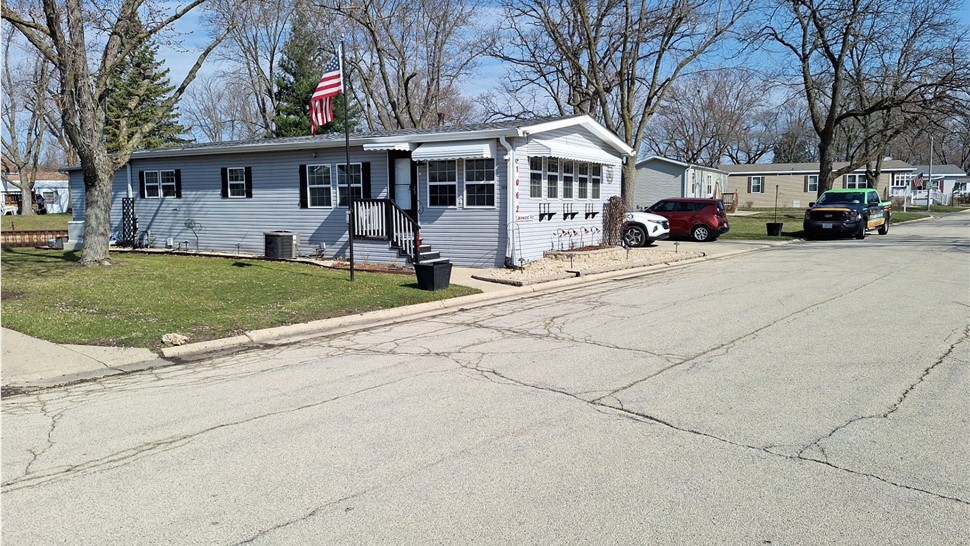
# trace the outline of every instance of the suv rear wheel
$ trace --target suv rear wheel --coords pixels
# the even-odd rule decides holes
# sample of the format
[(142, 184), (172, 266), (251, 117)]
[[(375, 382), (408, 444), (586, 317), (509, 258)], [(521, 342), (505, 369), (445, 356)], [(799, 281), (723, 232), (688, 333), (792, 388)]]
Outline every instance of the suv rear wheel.
[(693, 228), (691, 232), (691, 237), (696, 241), (702, 242), (712, 240), (712, 233), (710, 229), (706, 226), (702, 225), (698, 225)]

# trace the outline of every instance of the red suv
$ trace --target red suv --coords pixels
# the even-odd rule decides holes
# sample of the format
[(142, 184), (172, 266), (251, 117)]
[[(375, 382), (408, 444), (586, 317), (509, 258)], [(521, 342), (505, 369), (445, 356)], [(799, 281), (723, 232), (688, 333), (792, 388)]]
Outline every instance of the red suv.
[(660, 201), (648, 208), (647, 211), (667, 218), (670, 226), (670, 234), (674, 236), (679, 235), (688, 236), (697, 241), (712, 241), (730, 229), (723, 201), (716, 199), (682, 198), (668, 198)]

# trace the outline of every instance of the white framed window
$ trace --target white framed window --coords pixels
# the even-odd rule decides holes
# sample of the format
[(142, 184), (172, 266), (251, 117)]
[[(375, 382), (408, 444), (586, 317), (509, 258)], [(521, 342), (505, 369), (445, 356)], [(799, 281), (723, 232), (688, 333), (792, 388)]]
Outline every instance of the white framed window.
[(807, 175), (806, 180), (806, 192), (813, 193), (817, 193), (818, 187), (818, 175)]
[(456, 161), (429, 161), (427, 166), (428, 176), (428, 201), (429, 207), (455, 207), (457, 204), (457, 170)]
[(589, 164), (583, 162), (577, 164), (577, 187), (578, 193), (577, 195), (578, 199), (589, 199), (589, 183), (590, 179), (589, 172)]
[(591, 198), (595, 200), (599, 200), (601, 195), (602, 175), (602, 165), (598, 164), (592, 164), (590, 168)]
[(331, 165), (307, 165), (307, 180), (308, 206), (311, 208), (328, 208), (333, 206)]
[(145, 198), (176, 197), (176, 179), (174, 170), (160, 170), (158, 171), (144, 171), (145, 191)]
[(546, 167), (547, 175), (547, 188), (546, 195), (548, 199), (559, 199), (559, 160), (555, 158), (548, 158)]
[(868, 186), (865, 174), (846, 174), (844, 180), (845, 188), (859, 189), (860, 188), (867, 188)]
[[(363, 186), (362, 169), (360, 163), (351, 163), (349, 166), (351, 191), (354, 199), (361, 199), (363, 194)], [(338, 195), (338, 205), (344, 207), (349, 205), (347, 190), (346, 164), (336, 164)]]
[(245, 167), (231, 167), (227, 169), (228, 198), (246, 198), (246, 186)]
[(470, 159), (464, 161), (465, 177), (464, 189), (465, 193), (464, 203), (466, 208), (495, 207), (495, 164), (494, 159)]
[(562, 198), (572, 200), (574, 195), (574, 181), (575, 177), (574, 166), (574, 161), (563, 161), (562, 166)]
[(529, 197), (535, 199), (542, 199), (543, 171), (543, 157), (529, 157), (530, 174)]
[(712, 174), (707, 173), (705, 180), (705, 197), (711, 197), (713, 194), (713, 178)]
[(764, 185), (764, 176), (751, 176), (749, 179), (749, 193), (763, 193)]

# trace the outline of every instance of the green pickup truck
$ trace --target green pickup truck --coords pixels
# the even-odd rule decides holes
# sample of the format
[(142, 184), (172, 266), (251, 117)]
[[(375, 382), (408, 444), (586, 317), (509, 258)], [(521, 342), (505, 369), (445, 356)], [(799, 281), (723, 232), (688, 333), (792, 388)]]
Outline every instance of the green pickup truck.
[(803, 225), (805, 238), (818, 238), (828, 236), (853, 236), (858, 239), (864, 239), (869, 230), (878, 229), (878, 233), (882, 235), (888, 234), (891, 214), (891, 201), (882, 201), (876, 189), (838, 189), (825, 191), (816, 202), (810, 203), (810, 207), (805, 213)]

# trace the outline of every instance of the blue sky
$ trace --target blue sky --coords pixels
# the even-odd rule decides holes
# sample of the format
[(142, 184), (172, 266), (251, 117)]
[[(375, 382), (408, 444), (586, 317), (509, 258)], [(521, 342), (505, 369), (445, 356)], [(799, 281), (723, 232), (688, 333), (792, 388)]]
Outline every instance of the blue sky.
[[(183, 34), (183, 42), (184, 50), (178, 50), (167, 47), (160, 48), (159, 57), (165, 59), (167, 67), (171, 69), (170, 76), (173, 84), (178, 84), (188, 71), (207, 42), (207, 32), (197, 13), (191, 13), (176, 26), (179, 32)], [(504, 75), (504, 68), (497, 62), (485, 59), (479, 69), (479, 77), (472, 80), (468, 94), (473, 96), (487, 91), (496, 87)], [(960, 21), (965, 25), (964, 32), (970, 40), (970, 0), (963, 0), (962, 7), (957, 15)], [(201, 68), (201, 73), (211, 73), (219, 70), (219, 66), (210, 55), (210, 60)]]

